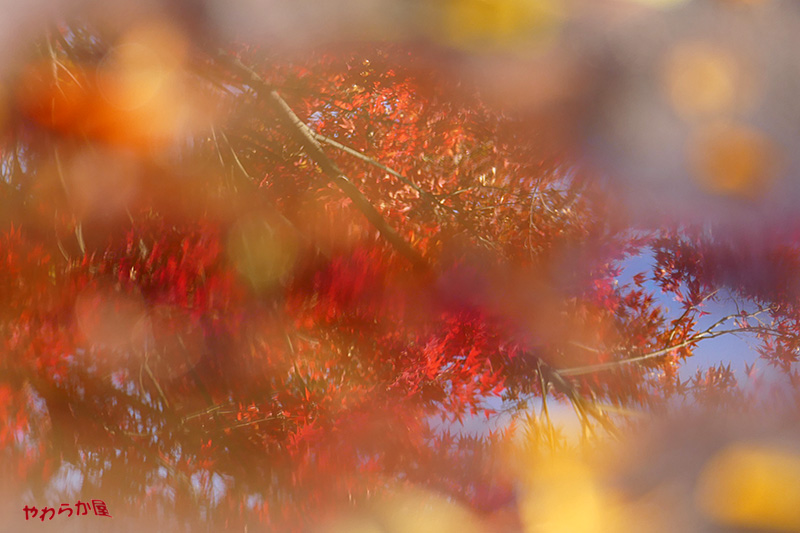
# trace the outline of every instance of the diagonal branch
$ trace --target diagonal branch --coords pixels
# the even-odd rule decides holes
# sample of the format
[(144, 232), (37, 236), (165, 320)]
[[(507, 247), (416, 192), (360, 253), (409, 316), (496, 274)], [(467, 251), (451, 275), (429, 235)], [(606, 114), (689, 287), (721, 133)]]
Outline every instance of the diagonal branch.
[(323, 135), (312, 131), (314, 138), (346, 153), (366, 163), (376, 167), (397, 178), (403, 183), (409, 186), (418, 193), (420, 197), (435, 207), (439, 208), (453, 215), (458, 223), (459, 223), (471, 234), (479, 240), (492, 248), (497, 248), (497, 246), (489, 241), (479, 233), (471, 221), (464, 217), (462, 212), (442, 202), (439, 197), (418, 185), (404, 175), (361, 152)]
[(220, 50), (217, 57), (242, 77), (258, 96), (264, 98), (283, 123), (290, 128), (307, 153), (333, 183), (352, 201), (355, 206), (395, 249), (399, 253), (405, 257), (418, 269), (429, 270), (429, 265), (422, 255), (400, 236), (389, 224), (380, 213), (329, 157), (324, 152), (313, 131), (304, 124), (280, 95), (252, 69), (244, 64), (238, 59)]
[(421, 197), (432, 203), (445, 209), (449, 207), (442, 204), (436, 196), (418, 185), (411, 180), (407, 178), (402, 174), (359, 151), (326, 136), (312, 131), (314, 138), (321, 142), (325, 143), (382, 170), (398, 179), (405, 184), (411, 187), (420, 194)]
[[(682, 342), (659, 349), (637, 356), (604, 363), (579, 367), (559, 369), (558, 373), (563, 376), (577, 376), (614, 369), (624, 365), (638, 363), (666, 355), (675, 350), (692, 345), (702, 340), (715, 338), (727, 334), (746, 333), (779, 334), (781, 333), (769, 327), (759, 326), (745, 326), (721, 330), (717, 329), (727, 321), (742, 316), (739, 314), (724, 316), (704, 330), (693, 335)], [(575, 346), (591, 351), (599, 350), (574, 342)], [(764, 310), (748, 314), (747, 317), (754, 318)]]

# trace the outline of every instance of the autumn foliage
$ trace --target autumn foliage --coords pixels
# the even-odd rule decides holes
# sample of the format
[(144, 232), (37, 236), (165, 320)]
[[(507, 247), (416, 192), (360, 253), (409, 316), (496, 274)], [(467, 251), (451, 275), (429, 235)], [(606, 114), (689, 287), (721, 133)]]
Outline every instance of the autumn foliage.
[[(162, 528), (232, 530), (261, 526), (302, 530), (397, 486), (424, 487), (485, 517), (513, 503), (514, 482), (486, 452), (544, 401), (572, 403), (586, 435), (612, 433), (629, 423), (623, 413), (664, 409), (674, 401), (721, 402), (742, 407), (747, 399), (730, 366), (720, 365), (688, 379), (678, 371), (703, 340), (733, 333), (751, 334), (762, 358), (797, 381), (798, 327), (796, 234), (754, 243), (689, 225), (650, 226), (633, 224), (608, 181), (574, 162), (568, 145), (549, 143), (543, 118), (488, 104), (478, 88), (451, 78), (447, 53), (403, 44), (341, 45), (286, 55), (242, 42), (217, 51), (195, 39), (189, 29), (150, 19), (120, 29), (75, 23), (56, 25), (32, 43), (26, 56), (7, 77), (0, 185), (0, 466), (3, 479), (36, 501), (73, 490), (102, 496), (115, 516), (140, 516)], [(515, 421), (481, 439), (454, 436), (453, 421)], [(548, 416), (537, 435), (553, 446), (559, 440)], [(735, 311), (708, 318), (707, 303), (735, 306)]]

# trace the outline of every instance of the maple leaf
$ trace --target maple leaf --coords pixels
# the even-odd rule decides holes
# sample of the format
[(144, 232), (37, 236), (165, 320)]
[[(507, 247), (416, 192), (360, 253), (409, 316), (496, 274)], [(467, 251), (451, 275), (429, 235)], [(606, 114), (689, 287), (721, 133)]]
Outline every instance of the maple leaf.
[[(0, 462), (16, 484), (51, 476), (63, 459), (105, 490), (122, 492), (131, 512), (146, 504), (158, 517), (181, 506), (188, 524), (196, 505), (221, 528), (261, 521), (278, 530), (301, 529), (336, 504), (366, 501), (389, 483), (434, 483), (478, 511), (487, 513), (515, 499), (509, 487), (468, 471), (467, 458), (480, 456), (483, 444), (433, 430), (431, 420), (498, 419), (499, 408), (529, 417), (529, 406), (556, 398), (573, 403), (584, 426), (614, 428), (606, 406), (647, 408), (676, 396), (730, 401), (736, 390), (733, 368), (721, 364), (684, 381), (677, 370), (703, 340), (730, 333), (757, 335), (762, 356), (789, 373), (798, 358), (800, 311), (794, 279), (800, 259), (796, 242), (770, 241), (758, 254), (740, 243), (711, 238), (699, 228), (627, 228), (613, 192), (541, 150), (528, 121), (487, 104), (472, 87), (451, 83), (426, 67), (425, 56), (401, 45), (344, 47), (284, 57), (247, 45), (212, 54), (200, 46), (185, 77), (208, 99), (186, 104), (216, 109), (205, 125), (180, 128), (172, 115), (148, 128), (175, 95), (168, 89), (153, 106), (131, 110), (115, 108), (93, 75), (99, 58), (123, 53), (133, 36), (63, 26), (41, 43), (51, 54), (22, 67), (14, 90), (19, 115), (4, 122), (1, 200), (19, 206), (12, 219), (0, 220), (0, 338), (0, 442), (5, 444)], [(713, 311), (701, 307), (724, 288), (743, 310), (703, 330)], [(652, 256), (652, 276), (640, 272), (624, 287), (616, 283), (628, 258)], [(165, 23), (142, 34), (186, 52), (182, 30)], [(101, 180), (113, 171), (127, 193), (112, 198)], [(518, 418), (486, 439), (511, 439)], [(164, 79), (175, 81), (183, 57), (165, 65)], [(562, 440), (555, 428), (536, 427), (552, 445)], [(683, 302), (679, 312), (669, 309), (659, 292)]]

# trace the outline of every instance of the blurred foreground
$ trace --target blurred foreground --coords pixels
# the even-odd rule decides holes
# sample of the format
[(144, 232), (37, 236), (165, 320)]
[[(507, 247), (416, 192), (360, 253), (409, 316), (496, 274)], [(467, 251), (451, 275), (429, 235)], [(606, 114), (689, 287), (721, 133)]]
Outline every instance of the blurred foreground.
[[(800, 339), (797, 146), (799, 68), (793, 58), (800, 13), (795, 3), (776, 1), (676, 1), (460, 0), (429, 2), (244, 3), (236, 7), (173, 0), (128, 6), (118, 3), (0, 4), (0, 57), (5, 65), (0, 93), (0, 457), (2, 531), (77, 530), (401, 532), (406, 531), (800, 531), (800, 465), (797, 362)], [(716, 338), (735, 338), (751, 354), (741, 366), (713, 348)], [(69, 512), (96, 498), (104, 501), (111, 517)]]

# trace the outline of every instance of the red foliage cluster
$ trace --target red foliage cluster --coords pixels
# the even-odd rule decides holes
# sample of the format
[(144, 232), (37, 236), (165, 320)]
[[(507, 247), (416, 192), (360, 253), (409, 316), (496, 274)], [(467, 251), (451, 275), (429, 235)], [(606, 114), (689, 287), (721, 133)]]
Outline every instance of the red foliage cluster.
[[(17, 82), (35, 87), (20, 98), (20, 117), (6, 125), (3, 172), (4, 202), (20, 201), (16, 218), (0, 227), (0, 338), (0, 441), (3, 473), (40, 491), (63, 460), (84, 473), (83, 479), (118, 509), (203, 506), (211, 520), (232, 527), (255, 517), (275, 524), (294, 521), (389, 483), (447, 476), (434, 466), (446, 444), (428, 422), (437, 416), (461, 420), (468, 414), (494, 414), (489, 398), (519, 399), (549, 393), (575, 401), (591, 397), (617, 404), (649, 404), (676, 390), (676, 359), (691, 355), (699, 306), (715, 286), (735, 284), (746, 299), (790, 305), (780, 293), (738, 282), (731, 257), (669, 235), (655, 241), (655, 284), (679, 297), (687, 312), (669, 322), (642, 274), (619, 286), (620, 264), (648, 242), (625, 227), (599, 185), (568, 174), (557, 157), (543, 158), (520, 122), (482, 104), (478, 95), (456, 89), (418, 68), (414, 55), (394, 47), (320, 54), (285, 64), (252, 51), (240, 53), (263, 87), (222, 61), (196, 75), (222, 117), (168, 149), (139, 129), (131, 136), (89, 129), (93, 108), (112, 113), (87, 74), (95, 64), (80, 51), (103, 44), (79, 32), (64, 35), (59, 49), (73, 81), (62, 86), (66, 74), (35, 67)], [(787, 364), (796, 359), (796, 314), (773, 311), (781, 337), (762, 330), (770, 353)], [(264, 87), (276, 89), (307, 127), (274, 117), (281, 110)], [(765, 263), (788, 273), (797, 260), (788, 249)], [(712, 388), (730, 379), (722, 371), (697, 377)], [(480, 501), (481, 480), (454, 491)], [(427, 267), (416, 268), (396, 243), (404, 241)], [(105, 191), (106, 175), (127, 192)], [(143, 118), (131, 111), (119, 118), (140, 125)], [(645, 354), (640, 365), (622, 361)], [(376, 224), (374, 212), (396, 236)]]

